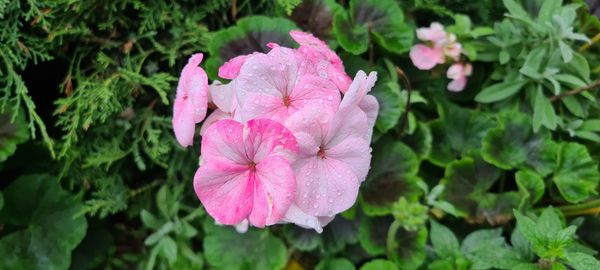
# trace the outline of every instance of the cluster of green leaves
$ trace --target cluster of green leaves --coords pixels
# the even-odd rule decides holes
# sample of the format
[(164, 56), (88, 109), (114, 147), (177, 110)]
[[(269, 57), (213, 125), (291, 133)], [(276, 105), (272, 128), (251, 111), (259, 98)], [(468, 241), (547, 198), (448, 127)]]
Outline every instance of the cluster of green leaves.
[[(383, 1), (286, 0), (130, 1), (0, 1), (0, 118), (0, 254), (0, 268), (19, 269), (353, 269), (598, 269), (600, 184), (600, 114), (597, 91), (600, 57), (596, 36), (600, 29), (600, 21), (586, 10), (582, 0), (567, 5), (559, 0), (490, 1), (445, 0)], [(287, 32), (294, 28), (313, 32), (339, 53), (350, 77), (359, 70), (378, 71), (378, 82), (371, 92), (381, 103), (373, 137), (371, 169), (354, 207), (336, 217), (321, 234), (289, 224), (239, 233), (232, 227), (219, 225), (202, 210), (190, 182), (198, 163), (198, 149), (185, 151), (178, 146), (171, 131), (171, 108), (177, 76), (190, 53), (205, 52), (207, 74), (215, 81), (219, 65), (235, 56), (268, 49), (266, 42), (295, 47)], [(408, 58), (417, 26), (429, 26), (432, 21), (442, 21), (448, 32), (456, 34), (475, 70), (462, 93), (448, 93), (442, 68), (426, 72), (415, 69)], [(38, 66), (58, 83), (36, 89)]]

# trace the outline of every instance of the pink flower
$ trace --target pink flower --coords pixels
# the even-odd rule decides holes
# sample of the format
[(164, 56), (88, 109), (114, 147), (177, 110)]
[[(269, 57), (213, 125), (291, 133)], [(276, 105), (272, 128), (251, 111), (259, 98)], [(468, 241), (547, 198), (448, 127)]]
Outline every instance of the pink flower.
[(293, 223), (303, 228), (309, 229), (313, 229), (320, 234), (323, 230), (323, 227), (332, 221), (335, 217), (335, 215), (329, 216), (316, 216), (310, 215), (301, 210), (294, 202), (290, 207), (282, 220), (283, 223)]
[(208, 81), (207, 76), (204, 70), (198, 66), (203, 58), (203, 54), (199, 53), (191, 56), (184, 68), (183, 68), (177, 88), (176, 96), (173, 109), (173, 118), (172, 123), (176, 138), (180, 145), (184, 147), (192, 145), (195, 131), (195, 124), (200, 122), (205, 118), (208, 104)]
[(460, 63), (454, 63), (447, 71), (447, 77), (452, 80), (448, 85), (448, 90), (456, 92), (462, 91), (465, 87), (467, 82), (467, 76), (470, 76), (472, 72), (472, 66), (468, 63), (464, 64)]
[(333, 114), (316, 108), (306, 108), (291, 116), (285, 124), (295, 134), (299, 147), (298, 159), (293, 164), (294, 172), (296, 176), (296, 205), (306, 214), (317, 217), (330, 217), (351, 207), (356, 200), (360, 183), (366, 178), (370, 162), (369, 143), (363, 136), (368, 132), (369, 128), (366, 114), (356, 106), (348, 106)]
[(430, 41), (434, 43), (437, 43), (445, 40), (446, 38), (446, 33), (443, 26), (439, 23), (435, 22), (432, 22), (429, 28), (420, 28), (416, 30), (417, 36), (417, 38), (423, 41)]
[(409, 55), (413, 63), (418, 69), (423, 70), (430, 70), (438, 64), (442, 64), (445, 62), (445, 58), (444, 49), (440, 47), (435, 47), (431, 48), (422, 44), (417, 44), (411, 48)]
[(340, 102), (340, 94), (336, 86), (326, 79), (311, 74), (310, 65), (303, 57), (294, 50), (282, 47), (276, 47), (267, 54), (255, 54), (247, 59), (235, 81), (238, 102), (240, 106), (242, 120), (246, 121), (255, 118), (268, 118), (282, 122), (295, 112), (307, 106), (320, 106), (334, 110)]
[(463, 48), (461, 44), (456, 42), (451, 42), (453, 43), (448, 43), (447, 45), (443, 47), (445, 55), (451, 58), (455, 61), (458, 61), (460, 58), (461, 53), (462, 55), (463, 49)]
[(344, 96), (340, 104), (340, 108), (343, 108), (351, 106), (357, 106), (367, 115), (367, 123), (369, 128), (367, 133), (365, 133), (365, 140), (370, 142), (379, 109), (379, 105), (377, 99), (373, 96), (368, 94), (374, 86), (377, 79), (377, 72), (370, 72), (368, 77), (364, 71), (360, 70), (356, 75), (350, 86), (348, 91)]
[(201, 153), (204, 161), (196, 173), (194, 180), (194, 187), (197, 195), (209, 214), (219, 223), (229, 225), (235, 225), (241, 223), (246, 217), (251, 225), (258, 227), (275, 224), (283, 218), (294, 199), (296, 187), (294, 173), (290, 165), (289, 155), (298, 152), (296, 140), (291, 132), (280, 124), (274, 121), (266, 119), (249, 120), (245, 125), (233, 120), (221, 120), (211, 125), (203, 136)]
[(290, 33), (291, 36), (300, 46), (298, 50), (316, 67), (316, 71), (319, 76), (332, 81), (338, 88), (341, 92), (345, 93), (351, 82), (351, 78), (345, 73), (343, 62), (335, 52), (329, 48), (325, 42), (313, 36), (312, 34), (296, 30), (292, 30)]

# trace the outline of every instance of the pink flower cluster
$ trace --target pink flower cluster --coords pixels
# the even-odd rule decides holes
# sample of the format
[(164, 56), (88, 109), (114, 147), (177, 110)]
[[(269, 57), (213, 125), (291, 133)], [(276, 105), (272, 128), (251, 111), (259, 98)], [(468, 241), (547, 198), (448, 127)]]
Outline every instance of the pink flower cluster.
[(417, 29), (417, 38), (427, 43), (425, 44), (418, 44), (412, 47), (410, 51), (410, 57), (414, 65), (421, 70), (429, 70), (440, 64), (444, 64), (449, 60), (454, 62), (447, 71), (447, 77), (452, 80), (448, 85), (448, 90), (457, 92), (461, 91), (465, 88), (467, 81), (467, 76), (471, 76), (472, 68), (471, 64), (461, 62), (461, 56), (464, 52), (461, 44), (457, 42), (456, 35), (446, 32), (441, 24), (434, 22), (427, 28), (421, 28)]
[[(291, 31), (290, 35), (300, 45), (297, 50), (269, 43), (269, 53), (254, 53), (233, 58), (220, 67), (218, 76), (231, 80), (227, 85), (216, 81), (209, 87), (205, 71), (198, 66), (202, 59), (202, 54), (193, 55), (182, 71), (174, 107), (173, 127), (178, 142), (183, 146), (192, 146), (196, 123), (204, 121), (199, 132), (202, 136), (201, 153), (201, 164), (194, 177), (194, 187), (197, 195), (208, 213), (219, 223), (228, 225), (247, 224), (260, 227), (281, 223), (292, 223), (321, 232), (323, 227), (333, 219), (335, 215), (349, 208), (355, 203), (360, 183), (365, 180), (370, 164), (370, 141), (379, 106), (377, 100), (368, 94), (377, 79), (375, 71), (368, 75), (359, 70), (353, 81), (345, 72), (342, 60), (325, 43), (307, 32)], [(217, 108), (204, 120), (209, 103), (213, 103)]]

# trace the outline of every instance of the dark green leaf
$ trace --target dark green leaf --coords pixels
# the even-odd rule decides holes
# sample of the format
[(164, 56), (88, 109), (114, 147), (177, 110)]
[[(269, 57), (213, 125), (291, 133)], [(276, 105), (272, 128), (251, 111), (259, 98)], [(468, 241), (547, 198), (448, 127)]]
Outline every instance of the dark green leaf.
[(419, 122), (414, 132), (403, 137), (402, 141), (412, 149), (417, 155), (420, 159), (424, 159), (428, 157), (432, 149), (432, 135), (429, 126), (421, 122)]
[(550, 139), (550, 135), (546, 132), (534, 133), (531, 126), (531, 120), (527, 115), (515, 112), (506, 112), (499, 117), (499, 127), (489, 130), (483, 140), (481, 155), (488, 162), (495, 165), (500, 168), (508, 170), (515, 168), (533, 169), (543, 176), (545, 176), (552, 172), (556, 166), (556, 154), (558, 150), (558, 146)]
[(16, 151), (17, 145), (22, 143), (28, 140), (29, 136), (27, 125), (24, 118), (24, 113), (21, 112), (14, 120), (14, 122), (11, 121), (13, 117), (10, 113), (0, 113), (0, 162), (4, 161)]
[(351, 19), (348, 13), (342, 10), (335, 13), (333, 21), (333, 32), (341, 46), (348, 52), (353, 54), (358, 55), (364, 52), (368, 49), (369, 37), (368, 28), (364, 26), (360, 25), (356, 25)]
[(338, 10), (343, 8), (333, 0), (306, 0), (294, 9), (290, 17), (296, 24), (304, 30), (313, 34), (323, 40), (330, 39), (331, 35), (333, 17)]
[(293, 246), (299, 250), (305, 251), (309, 251), (313, 250), (318, 247), (321, 242), (321, 237), (315, 230), (302, 228), (298, 226), (293, 225), (285, 226), (284, 234), (289, 243)]
[(211, 57), (207, 60), (206, 67), (206, 71), (211, 78), (217, 78), (218, 69), (223, 63), (236, 56), (249, 54), (255, 52), (268, 52), (270, 49), (266, 46), (270, 41), (286, 47), (294, 47), (295, 45), (288, 32), (296, 28), (295, 24), (291, 21), (283, 18), (272, 18), (264, 16), (250, 16), (238, 20), (236, 26), (220, 30), (214, 34), (208, 45), (208, 51)]
[(408, 269), (406, 270), (416, 269), (423, 264), (426, 256), (425, 252), (425, 248), (428, 236), (427, 228), (423, 225), (419, 230), (412, 232), (399, 228), (396, 233), (391, 244), (388, 248), (388, 258), (396, 263), (399, 269)]
[(325, 253), (330, 254), (336, 253), (342, 251), (348, 244), (354, 244), (358, 242), (359, 232), (359, 220), (349, 220), (337, 215), (333, 221), (324, 228), (322, 235), (322, 247)]
[(376, 97), (379, 103), (379, 113), (376, 122), (376, 127), (381, 133), (385, 133), (397, 125), (405, 106), (405, 102), (400, 91), (400, 86), (396, 82), (389, 80), (378, 81), (371, 93), (372, 95)]
[(389, 137), (384, 137), (379, 140), (374, 147), (373, 151), (372, 168), (366, 181), (362, 184), (360, 196), (361, 200), (361, 205), (365, 213), (372, 215), (382, 215), (390, 213), (391, 205), (403, 196), (409, 199), (418, 197), (421, 192), (416, 184), (418, 180), (416, 174), (418, 170), (419, 162), (418, 158), (410, 148), (402, 143), (396, 142)]
[(87, 222), (83, 216), (74, 217), (80, 210), (82, 204), (70, 194), (61, 188), (57, 179), (48, 175), (28, 175), (20, 177), (3, 190), (5, 205), (0, 214), (0, 220), (6, 225), (18, 226), (18, 229), (7, 234), (0, 238), (0, 253), (3, 257), (0, 261), (0, 269), (67, 269), (71, 262), (71, 252), (81, 241), (84, 237), (87, 229)]
[(573, 204), (584, 200), (593, 194), (597, 194), (596, 189), (600, 180), (600, 174), (597, 162), (589, 155), (587, 148), (583, 145), (576, 143), (563, 143), (560, 147), (558, 154), (558, 161), (557, 168), (552, 179), (557, 186), (560, 192), (565, 199)]
[(359, 229), (359, 237), (360, 243), (363, 248), (369, 255), (373, 256), (377, 256), (385, 254), (386, 250), (386, 245), (388, 230), (390, 226), (394, 220), (391, 216), (387, 215), (388, 216), (376, 217), (362, 217)]

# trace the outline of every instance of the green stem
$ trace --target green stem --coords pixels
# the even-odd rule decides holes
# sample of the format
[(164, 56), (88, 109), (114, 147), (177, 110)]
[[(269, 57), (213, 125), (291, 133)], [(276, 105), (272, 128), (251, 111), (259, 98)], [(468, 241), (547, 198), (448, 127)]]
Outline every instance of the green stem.
[(394, 220), (392, 224), (390, 226), (388, 230), (387, 237), (386, 245), (387, 253), (388, 258), (392, 258), (395, 251), (395, 237), (399, 228), (401, 227), (401, 223), (397, 220)]

